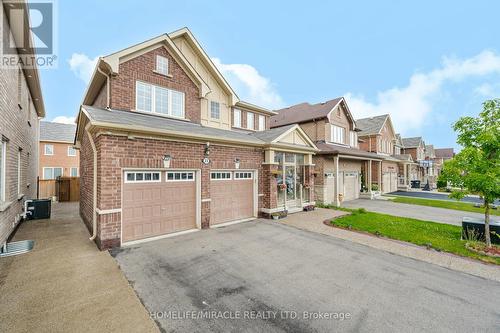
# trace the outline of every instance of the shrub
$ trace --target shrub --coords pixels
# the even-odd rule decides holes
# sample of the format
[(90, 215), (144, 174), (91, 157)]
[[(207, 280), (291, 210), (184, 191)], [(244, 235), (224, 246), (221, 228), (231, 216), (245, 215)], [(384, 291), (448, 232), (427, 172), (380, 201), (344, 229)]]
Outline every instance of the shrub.
[(371, 189), (373, 191), (378, 191), (379, 189), (378, 185), (376, 184), (372, 184)]

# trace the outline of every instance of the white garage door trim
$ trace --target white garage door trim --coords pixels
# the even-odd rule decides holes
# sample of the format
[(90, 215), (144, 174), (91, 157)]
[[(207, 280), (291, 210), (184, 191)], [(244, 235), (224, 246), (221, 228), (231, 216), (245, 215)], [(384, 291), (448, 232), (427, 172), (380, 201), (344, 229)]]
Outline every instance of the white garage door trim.
[(210, 224), (209, 228), (217, 228), (239, 223), (246, 222), (254, 220), (258, 217), (258, 170), (256, 169), (214, 169), (210, 170), (209, 177), (209, 181), (228, 180), (230, 179), (211, 179), (211, 174), (214, 172), (231, 172), (231, 180), (239, 179), (235, 177), (235, 173), (242, 172), (252, 172), (253, 198), (253, 217), (232, 221), (216, 224)]
[[(181, 235), (194, 232), (201, 230), (201, 169), (160, 169), (138, 168), (122, 168), (121, 172), (123, 179), (121, 183), (121, 209), (120, 220), (120, 246), (123, 247), (137, 244)], [(123, 242), (123, 197), (124, 187), (123, 185), (126, 181), (125, 176), (126, 172), (133, 172), (159, 172), (163, 174), (163, 181), (166, 181), (167, 177), (167, 172), (194, 172), (194, 180), (196, 183), (196, 229), (186, 230), (178, 232), (146, 238), (138, 240)], [(159, 180), (162, 180), (161, 176)], [(175, 181), (174, 179), (169, 181)]]

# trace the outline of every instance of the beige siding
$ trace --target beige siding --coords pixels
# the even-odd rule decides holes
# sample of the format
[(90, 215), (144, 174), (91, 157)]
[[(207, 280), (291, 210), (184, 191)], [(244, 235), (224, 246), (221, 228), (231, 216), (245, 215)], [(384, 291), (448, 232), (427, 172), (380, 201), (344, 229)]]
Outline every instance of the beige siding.
[[(225, 129), (231, 129), (231, 118), (230, 95), (219, 84), (210, 72), (200, 57), (188, 43), (184, 37), (178, 37), (173, 40), (176, 45), (183, 54), (210, 88), (211, 92), (206, 97), (201, 99), (201, 123), (207, 126)], [(210, 114), (210, 101), (215, 101), (220, 103), (220, 120), (211, 119)]]

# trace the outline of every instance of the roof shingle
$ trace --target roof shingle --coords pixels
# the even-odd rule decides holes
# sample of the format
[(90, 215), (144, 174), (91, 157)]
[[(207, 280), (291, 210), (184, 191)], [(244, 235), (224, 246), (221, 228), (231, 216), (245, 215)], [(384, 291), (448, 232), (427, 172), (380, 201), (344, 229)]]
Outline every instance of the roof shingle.
[(276, 111), (278, 114), (271, 117), (270, 124), (271, 128), (276, 127), (303, 122), (315, 119), (319, 119), (327, 117), (328, 113), (343, 100), (343, 97), (339, 97), (329, 101), (312, 105), (308, 103), (303, 103), (284, 108)]
[(66, 142), (74, 143), (76, 129), (76, 125), (70, 124), (65, 124), (52, 122), (40, 121), (40, 141)]
[(357, 127), (361, 130), (358, 134), (359, 137), (370, 135), (378, 134), (381, 130), (389, 115), (387, 114), (383, 114), (385, 115), (380, 115), (378, 116), (359, 119), (356, 119), (356, 123)]

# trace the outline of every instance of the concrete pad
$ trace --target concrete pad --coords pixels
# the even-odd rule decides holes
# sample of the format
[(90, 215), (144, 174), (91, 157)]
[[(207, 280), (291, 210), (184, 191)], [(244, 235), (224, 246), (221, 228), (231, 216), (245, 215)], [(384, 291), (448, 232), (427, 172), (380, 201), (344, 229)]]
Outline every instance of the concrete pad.
[(94, 243), (87, 239), (90, 235), (78, 215), (78, 203), (61, 203), (53, 205), (52, 218), (47, 220), (35, 220), (22, 223), (13, 240), (34, 239), (35, 245), (34, 250), (27, 254), (0, 259), (0, 332), (92, 332), (96, 331), (109, 332), (121, 332), (133, 330), (139, 332), (157, 332), (158, 329), (126, 280), (116, 263), (108, 253), (99, 251)]

